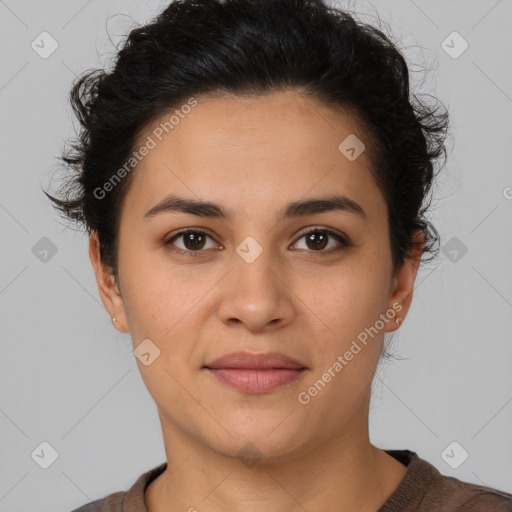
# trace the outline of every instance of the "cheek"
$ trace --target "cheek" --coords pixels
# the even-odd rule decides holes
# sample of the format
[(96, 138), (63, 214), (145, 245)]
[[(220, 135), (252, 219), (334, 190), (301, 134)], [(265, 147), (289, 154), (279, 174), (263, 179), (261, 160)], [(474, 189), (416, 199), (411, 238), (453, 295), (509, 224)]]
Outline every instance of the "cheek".
[(193, 284), (184, 282), (179, 273), (164, 264), (165, 262), (146, 251), (136, 250), (119, 252), (124, 255), (120, 259), (119, 264), (121, 279), (124, 286), (123, 300), (126, 312), (130, 318), (132, 331), (144, 336), (152, 335), (156, 337), (162, 336), (165, 331), (163, 327), (171, 325), (175, 317), (182, 315), (188, 303), (187, 296), (192, 294)]
[[(356, 262), (330, 269), (325, 275), (316, 274), (312, 288), (312, 278), (302, 279), (302, 289), (297, 295), (306, 298), (305, 314), (309, 317), (317, 348), (317, 364), (312, 381), (319, 379), (329, 369), (336, 375), (328, 386), (330, 390), (324, 396), (349, 403), (364, 394), (370, 385), (381, 351), (387, 323), (380, 319), (382, 314), (386, 312), (388, 278), (384, 267), (373, 259), (362, 257)], [(350, 389), (351, 397), (345, 396), (346, 390)], [(337, 360), (340, 355), (343, 361)]]
[(388, 278), (385, 269), (376, 262), (366, 265), (363, 258), (349, 264), (330, 269), (322, 275), (317, 274), (314, 279), (308, 278), (304, 279), (301, 296), (307, 297), (306, 304), (335, 332), (346, 332), (353, 328), (362, 328), (367, 327), (374, 322), (387, 306)]
[(161, 299), (166, 296), (160, 289), (155, 289), (155, 284), (162, 287), (162, 283), (154, 283), (149, 275), (135, 271), (129, 274), (129, 269), (126, 269), (125, 278), (126, 290), (123, 296), (124, 307), (130, 326), (130, 331), (135, 345), (145, 338), (157, 338), (161, 328), (158, 327), (166, 317), (165, 310), (167, 306), (167, 301)]
[[(123, 291), (124, 304), (134, 348), (147, 338), (154, 343), (160, 352), (158, 362), (173, 371), (181, 372), (190, 361), (196, 347), (192, 341), (197, 339), (204, 321), (203, 314), (208, 303), (206, 293), (219, 280), (213, 275), (199, 274), (194, 267), (172, 267), (153, 258), (145, 257), (147, 263), (143, 263), (144, 255), (139, 258), (133, 256), (124, 260), (122, 269), (126, 292)], [(146, 371), (146, 367), (139, 365), (142, 373)]]

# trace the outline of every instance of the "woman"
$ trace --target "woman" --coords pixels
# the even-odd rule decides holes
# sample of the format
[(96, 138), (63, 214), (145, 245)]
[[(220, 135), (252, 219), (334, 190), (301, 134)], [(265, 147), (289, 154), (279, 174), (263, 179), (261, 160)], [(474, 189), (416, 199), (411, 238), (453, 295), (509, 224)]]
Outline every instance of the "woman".
[(371, 383), (380, 357), (386, 354), (383, 334), (397, 330), (410, 308), (416, 274), (426, 255), (434, 256), (438, 233), (425, 218), (437, 160), (445, 154), (448, 114), (409, 97), (408, 66), (397, 48), (382, 32), (316, 0), (176, 0), (148, 25), (132, 30), (111, 72), (99, 70), (83, 75), (72, 90), (73, 105), (82, 125), (82, 136), (63, 160), (75, 172), (52, 203), (70, 218), (83, 222), (90, 234), (90, 255), (101, 297), (116, 329), (131, 335), (141, 375), (158, 409), (168, 461), (140, 476), (128, 492), (120, 491), (81, 507), (78, 511), (282, 511), (355, 510), (359, 511), (512, 510), (511, 494), (445, 477), (411, 450), (381, 450), (369, 441), (368, 422)]

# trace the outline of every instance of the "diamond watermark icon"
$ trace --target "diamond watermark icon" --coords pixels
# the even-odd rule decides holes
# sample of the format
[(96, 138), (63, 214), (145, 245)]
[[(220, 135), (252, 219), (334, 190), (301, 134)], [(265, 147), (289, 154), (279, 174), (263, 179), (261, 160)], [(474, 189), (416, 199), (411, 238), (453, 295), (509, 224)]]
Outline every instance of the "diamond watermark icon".
[(42, 237), (32, 248), (32, 252), (42, 263), (46, 263), (51, 260), (57, 252), (57, 247), (50, 239), (46, 237)]
[(354, 161), (364, 152), (365, 148), (365, 144), (354, 134), (350, 134), (339, 144), (338, 149), (349, 161)]
[(468, 248), (460, 239), (456, 237), (452, 237), (442, 248), (442, 252), (452, 263), (456, 263), (460, 261), (464, 255), (468, 252)]
[(154, 362), (160, 355), (160, 350), (157, 345), (153, 343), (150, 339), (145, 339), (135, 348), (134, 353), (138, 360), (142, 362), (146, 366), (148, 366)]
[(58, 453), (52, 445), (46, 441), (42, 441), (31, 453), (31, 458), (43, 469), (47, 469), (56, 461), (58, 457)]
[(240, 245), (236, 248), (236, 252), (248, 263), (252, 263), (262, 254), (263, 250), (261, 246), (253, 237), (249, 236), (244, 239)]
[(441, 458), (453, 469), (457, 469), (459, 467), (465, 462), (469, 455), (467, 451), (457, 442), (453, 441), (443, 450), (441, 454)]
[(237, 456), (246, 466), (250, 467), (257, 463), (261, 458), (262, 454), (260, 450), (252, 443), (248, 442), (237, 452)]
[(460, 33), (453, 31), (442, 41), (441, 46), (444, 51), (453, 59), (457, 59), (466, 51), (469, 46), (468, 42), (464, 39)]
[(57, 41), (47, 32), (43, 31), (32, 41), (31, 46), (34, 51), (43, 59), (49, 58), (57, 49), (59, 45)]

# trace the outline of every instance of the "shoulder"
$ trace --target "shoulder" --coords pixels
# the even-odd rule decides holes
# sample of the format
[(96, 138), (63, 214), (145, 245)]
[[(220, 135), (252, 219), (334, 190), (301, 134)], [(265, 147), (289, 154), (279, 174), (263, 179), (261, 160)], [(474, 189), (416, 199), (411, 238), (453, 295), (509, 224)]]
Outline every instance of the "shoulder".
[[(426, 494), (426, 503), (434, 509), (437, 504), (439, 511), (460, 510), (466, 510), (474, 512), (485, 512), (489, 511), (498, 512), (512, 512), (512, 494), (500, 490), (485, 486), (467, 482), (451, 477), (440, 474), (431, 481)], [(439, 505), (446, 504), (443, 508)]]
[(414, 452), (407, 450), (385, 450), (407, 467), (406, 475), (398, 487), (378, 512), (414, 511), (421, 512), (512, 512), (512, 494), (493, 488), (467, 482), (441, 474), (439, 470), (427, 461), (421, 458)]
[(167, 468), (167, 461), (159, 465), (148, 470), (139, 476), (133, 485), (126, 491), (120, 491), (112, 493), (104, 497), (83, 505), (71, 512), (116, 512), (137, 511), (146, 512), (144, 493), (148, 485)]
[(115, 492), (104, 497), (83, 505), (76, 509), (71, 512), (122, 512), (123, 508), (123, 502), (127, 493), (122, 491), (118, 491), (120, 492)]

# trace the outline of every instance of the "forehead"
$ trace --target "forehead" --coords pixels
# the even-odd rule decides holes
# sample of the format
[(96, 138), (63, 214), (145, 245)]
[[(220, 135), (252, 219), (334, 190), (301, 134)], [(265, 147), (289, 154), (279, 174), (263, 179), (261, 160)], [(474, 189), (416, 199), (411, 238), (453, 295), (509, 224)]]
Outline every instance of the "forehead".
[(294, 91), (285, 91), (264, 96), (248, 98), (234, 97), (195, 97), (195, 106), (187, 108), (176, 107), (146, 127), (138, 142), (138, 147), (145, 144), (152, 147), (135, 168), (133, 182), (124, 202), (131, 206), (126, 210), (140, 216), (168, 193), (210, 200), (224, 204), (234, 211), (241, 210), (247, 213), (252, 208), (281, 208), (282, 203), (313, 195), (317, 196), (338, 192), (351, 198), (362, 205), (365, 210), (381, 210), (386, 207), (370, 171), (370, 158), (366, 149), (354, 160), (349, 160), (339, 146), (346, 141), (360, 141), (368, 148), (370, 141), (354, 118)]

